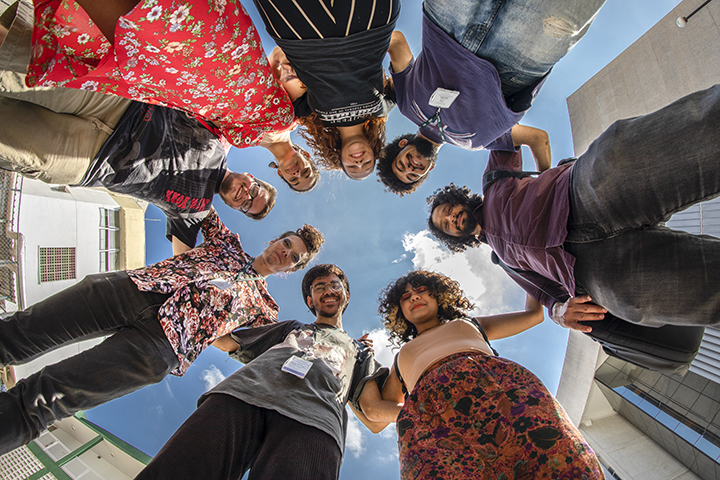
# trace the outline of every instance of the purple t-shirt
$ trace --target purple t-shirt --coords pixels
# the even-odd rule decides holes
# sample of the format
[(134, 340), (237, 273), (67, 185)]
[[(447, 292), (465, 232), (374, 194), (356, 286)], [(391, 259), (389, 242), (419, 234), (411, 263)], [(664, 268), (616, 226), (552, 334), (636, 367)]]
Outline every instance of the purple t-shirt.
[[(419, 126), (436, 114), (438, 108), (428, 105), (431, 96), (438, 87), (461, 92), (450, 106), (441, 110), (440, 115), (444, 127), (445, 141), (467, 150), (477, 150), (482, 149), (516, 151), (509, 131), (524, 115), (525, 111), (514, 112), (508, 108), (501, 91), (501, 82), (497, 71), (491, 63), (476, 56), (462, 46), (425, 15), (423, 15), (422, 50), (403, 72), (392, 72), (398, 107), (403, 115)], [(422, 135), (436, 143), (442, 143), (438, 122), (434, 121), (418, 130)]]
[[(514, 178), (502, 178), (490, 186), (485, 193), (484, 204), (474, 212), (474, 216), (482, 228), (487, 242), (502, 261), (512, 268), (534, 272), (563, 286), (571, 297), (575, 295), (574, 257), (562, 248), (567, 234), (567, 225), (570, 211), (569, 186), (572, 163), (543, 171), (538, 177)], [(485, 170), (522, 170), (522, 152), (508, 152), (492, 151)], [(539, 292), (527, 292), (550, 309), (555, 300)]]

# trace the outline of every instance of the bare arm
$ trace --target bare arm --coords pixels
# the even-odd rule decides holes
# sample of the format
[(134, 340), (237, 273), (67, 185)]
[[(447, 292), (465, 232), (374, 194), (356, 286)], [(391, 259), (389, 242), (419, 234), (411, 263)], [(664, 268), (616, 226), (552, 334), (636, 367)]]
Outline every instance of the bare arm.
[(292, 101), (294, 101), (305, 93), (307, 89), (297, 76), (292, 66), (281, 48), (276, 46), (268, 56), (268, 60), (274, 76), (285, 90)]
[(531, 151), (538, 169), (541, 172), (551, 168), (551, 152), (548, 135), (546, 131), (532, 127), (516, 124), (511, 130), (511, 135), (515, 146), (527, 145)]
[[(376, 422), (369, 420), (365, 414), (357, 410), (349, 403), (348, 404), (351, 409), (356, 416), (371, 432), (375, 434), (379, 433), (386, 428), (389, 422)], [(375, 382), (371, 380), (368, 384), (368, 387), (370, 383), (376, 384)], [(376, 390), (378, 385), (375, 385)]]
[(544, 314), (542, 305), (528, 295), (526, 299), (525, 311), (475, 318), (481, 324), (487, 335), (489, 340), (505, 338), (518, 334), (541, 323), (544, 318)]
[(192, 249), (191, 248), (191, 247), (187, 245), (176, 237), (172, 235), (172, 244), (173, 256), (178, 255), (186, 252)]
[(230, 334), (228, 334), (223, 336), (216, 339), (216, 340), (210, 344), (222, 351), (230, 353), (238, 350), (239, 346), (237, 342), (232, 339)]
[(381, 395), (377, 385), (373, 385), (367, 384), (360, 398), (360, 404), (367, 418), (374, 422), (382, 422), (386, 423), (395, 422), (404, 403), (404, 397), (402, 393), (400, 381), (392, 369), (386, 381)]
[(402, 32), (395, 30), (392, 34), (388, 52), (391, 62), (393, 73), (399, 73), (406, 69), (412, 60), (413, 56), (409, 46)]

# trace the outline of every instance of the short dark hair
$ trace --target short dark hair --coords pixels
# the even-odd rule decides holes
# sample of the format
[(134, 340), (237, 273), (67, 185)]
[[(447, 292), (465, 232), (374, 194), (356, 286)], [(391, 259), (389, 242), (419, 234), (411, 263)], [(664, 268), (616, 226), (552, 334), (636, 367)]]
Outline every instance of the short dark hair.
[(442, 204), (459, 205), (466, 205), (473, 210), (482, 204), (483, 198), (477, 194), (472, 194), (469, 188), (465, 186), (459, 187), (452, 183), (442, 188), (438, 189), (430, 196), (426, 200), (430, 207), (430, 214), (428, 218), (428, 227), (431, 233), (452, 252), (461, 252), (465, 250), (469, 247), (476, 247), (481, 243), (475, 235), (470, 235), (463, 237), (457, 237), (447, 234), (434, 225), (432, 218), (433, 211)]
[(385, 327), (389, 332), (389, 337), (392, 343), (399, 346), (413, 339), (418, 335), (416, 327), (405, 318), (400, 305), (400, 300), (408, 284), (415, 288), (422, 286), (428, 287), (430, 295), (438, 302), (438, 317), (441, 322), (467, 317), (467, 314), (474, 306), (465, 295), (458, 282), (442, 274), (424, 270), (411, 271), (411, 272), (391, 283), (380, 292), (378, 312), (383, 320)]
[(270, 184), (264, 181), (257, 178), (253, 178), (257, 183), (268, 192), (267, 202), (264, 208), (259, 212), (257, 214), (245, 213), (246, 216), (254, 220), (260, 220), (266, 217), (273, 208), (275, 204), (277, 193), (276, 188)]
[[(303, 156), (307, 159), (311, 169), (313, 173), (313, 180), (308, 188), (304, 190), (300, 190), (291, 185), (290, 182), (280, 175), (280, 177), (288, 186), (292, 190), (298, 193), (305, 193), (310, 191), (315, 188), (318, 183), (320, 176), (318, 168), (311, 156), (309, 152), (302, 148), (298, 146), (293, 144), (292, 146), (294, 150)], [(278, 167), (275, 163), (276, 162), (272, 162), (270, 166), (275, 165), (274, 169)]]
[(315, 256), (324, 242), (324, 238), (321, 232), (312, 226), (307, 224), (306, 223), (303, 227), (294, 231), (286, 231), (278, 237), (278, 240), (294, 235), (298, 236), (303, 242), (308, 252), (308, 256), (304, 259), (302, 259), (289, 271), (297, 271), (303, 269)]
[[(303, 298), (303, 303), (307, 304), (307, 298), (311, 296), (311, 287), (313, 282), (318, 278), (324, 277), (331, 274), (335, 274), (342, 282), (349, 298), (350, 290), (348, 279), (342, 270), (334, 264), (319, 264), (307, 271), (302, 280), (301, 287)], [(314, 307), (309, 307), (311, 312), (316, 316), (316, 311)], [(349, 301), (343, 309), (343, 313), (347, 308)]]

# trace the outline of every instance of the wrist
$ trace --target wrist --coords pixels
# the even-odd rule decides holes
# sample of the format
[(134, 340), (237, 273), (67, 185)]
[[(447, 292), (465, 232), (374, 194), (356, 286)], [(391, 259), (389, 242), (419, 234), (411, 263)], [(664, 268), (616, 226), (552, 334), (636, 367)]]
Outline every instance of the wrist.
[(555, 323), (561, 326), (564, 326), (564, 321), (568, 306), (569, 300), (566, 302), (556, 302), (552, 307), (550, 313), (550, 317), (553, 321)]

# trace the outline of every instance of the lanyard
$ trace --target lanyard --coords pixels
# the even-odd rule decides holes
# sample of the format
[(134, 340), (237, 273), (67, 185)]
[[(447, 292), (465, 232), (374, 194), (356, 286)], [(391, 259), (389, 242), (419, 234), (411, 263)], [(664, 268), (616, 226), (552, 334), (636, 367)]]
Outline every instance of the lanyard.
[(438, 107), (437, 112), (431, 117), (420, 125), (420, 130), (424, 127), (429, 125), (434, 122), (437, 122), (442, 142), (445, 143), (446, 141), (444, 131), (444, 125), (442, 121), (441, 114), (441, 107)]

